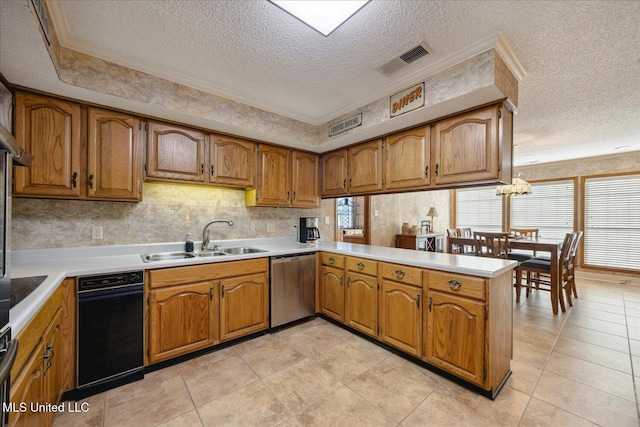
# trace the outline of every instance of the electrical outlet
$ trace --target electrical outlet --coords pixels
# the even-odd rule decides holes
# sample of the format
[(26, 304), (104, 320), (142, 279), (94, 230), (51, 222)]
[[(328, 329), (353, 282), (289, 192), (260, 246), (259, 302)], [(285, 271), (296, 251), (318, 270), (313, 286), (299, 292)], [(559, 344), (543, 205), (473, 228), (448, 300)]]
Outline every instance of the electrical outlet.
[(330, 218), (329, 216), (325, 216), (325, 223), (326, 225), (330, 224)]
[(379, 212), (378, 210), (374, 210), (374, 217), (378, 217), (379, 216)]
[(101, 226), (93, 226), (92, 231), (92, 239), (95, 240), (103, 239), (103, 227)]
[(275, 232), (275, 224), (271, 223), (268, 223), (266, 229), (267, 227), (267, 232), (271, 233)]

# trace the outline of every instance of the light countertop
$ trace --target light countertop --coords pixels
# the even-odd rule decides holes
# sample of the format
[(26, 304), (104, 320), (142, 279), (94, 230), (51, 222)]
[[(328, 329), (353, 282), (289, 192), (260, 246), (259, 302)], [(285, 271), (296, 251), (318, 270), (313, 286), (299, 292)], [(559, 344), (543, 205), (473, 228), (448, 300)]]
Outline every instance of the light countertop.
[[(23, 250), (13, 251), (11, 255), (11, 274), (12, 278), (46, 275), (45, 281), (23, 300), (10, 310), (10, 325), (14, 336), (20, 331), (65, 278), (108, 273), (192, 265), (320, 251), (367, 258), (379, 261), (397, 263), (429, 269), (493, 278), (516, 267), (517, 263), (513, 261), (484, 258), (374, 246), (337, 242), (320, 242), (313, 244), (297, 243), (293, 237), (281, 238), (228, 240), (216, 242), (223, 248), (246, 246), (254, 247), (268, 251), (251, 254), (169, 260), (145, 263), (139, 254), (150, 253), (184, 251), (184, 242), (158, 244)], [(199, 248), (199, 241), (194, 245)]]

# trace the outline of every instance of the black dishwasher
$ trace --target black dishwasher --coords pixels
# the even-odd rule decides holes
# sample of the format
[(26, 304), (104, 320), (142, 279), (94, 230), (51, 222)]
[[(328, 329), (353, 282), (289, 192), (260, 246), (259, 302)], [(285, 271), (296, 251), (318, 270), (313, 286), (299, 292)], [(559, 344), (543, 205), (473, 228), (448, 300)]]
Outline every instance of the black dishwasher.
[(134, 271), (96, 276), (79, 277), (77, 281), (77, 347), (78, 351), (77, 374), (77, 383), (78, 391), (84, 391), (86, 395), (96, 393), (144, 378), (144, 372), (144, 271)]

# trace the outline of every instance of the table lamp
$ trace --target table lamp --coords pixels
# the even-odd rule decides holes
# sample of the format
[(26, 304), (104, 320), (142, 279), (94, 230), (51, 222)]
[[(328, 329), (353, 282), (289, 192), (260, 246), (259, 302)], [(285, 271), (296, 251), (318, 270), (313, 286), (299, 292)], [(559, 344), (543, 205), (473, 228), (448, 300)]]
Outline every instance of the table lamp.
[(428, 212), (427, 215), (427, 216), (431, 218), (431, 230), (432, 232), (434, 228), (435, 230), (433, 219), (434, 217), (438, 217), (439, 216), (437, 211), (435, 207), (430, 207)]

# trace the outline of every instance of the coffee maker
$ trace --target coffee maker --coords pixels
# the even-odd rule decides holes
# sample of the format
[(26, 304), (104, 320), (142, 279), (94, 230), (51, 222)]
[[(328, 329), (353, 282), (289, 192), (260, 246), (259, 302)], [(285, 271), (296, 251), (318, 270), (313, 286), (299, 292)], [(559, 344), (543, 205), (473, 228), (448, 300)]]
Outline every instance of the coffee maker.
[(320, 237), (318, 226), (318, 217), (301, 217), (299, 222), (298, 235), (298, 241), (301, 243), (312, 243), (317, 241)]

